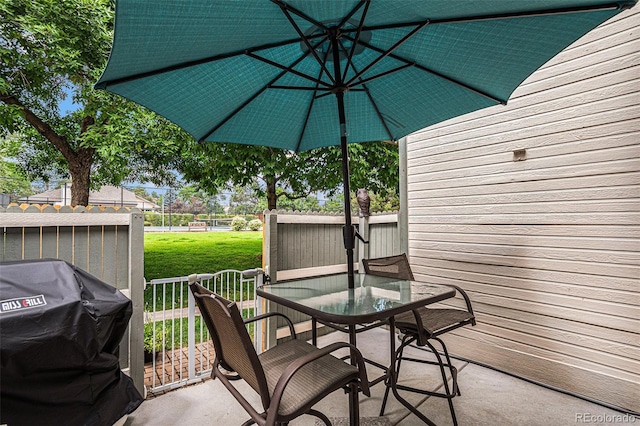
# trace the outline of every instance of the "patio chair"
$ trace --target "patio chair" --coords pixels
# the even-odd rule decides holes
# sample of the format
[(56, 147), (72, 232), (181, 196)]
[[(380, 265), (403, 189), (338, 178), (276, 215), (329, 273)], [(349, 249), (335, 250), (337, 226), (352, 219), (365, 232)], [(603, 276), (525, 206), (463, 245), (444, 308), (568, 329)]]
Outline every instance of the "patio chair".
[[(256, 424), (260, 426), (283, 425), (303, 414), (309, 414), (319, 418), (327, 425), (332, 425), (326, 415), (312, 409), (313, 405), (335, 390), (353, 385), (359, 386), (365, 395), (370, 396), (366, 372), (362, 356), (355, 347), (343, 342), (336, 343), (320, 349), (296, 338), (292, 322), (282, 314), (273, 312), (243, 320), (236, 303), (225, 299), (205, 288), (197, 282), (197, 276), (190, 276), (189, 280), (190, 288), (212, 338), (215, 352), (211, 377), (218, 378), (252, 418), (242, 425)], [(294, 339), (257, 354), (246, 328), (245, 324), (276, 315), (285, 317)], [(243, 378), (261, 397), (262, 410), (255, 409), (229, 381)], [(334, 351), (347, 347), (355, 357), (357, 366), (351, 365), (331, 355)]]
[(362, 261), (366, 274), (409, 280), (415, 280), (411, 270), (406, 254), (403, 253), (399, 255), (369, 259), (362, 259)]
[[(430, 308), (424, 307), (398, 315), (394, 317), (396, 329), (401, 333), (401, 343), (396, 352), (396, 379), (399, 375), (402, 360), (439, 366), (443, 382), (444, 392), (433, 392), (401, 385), (395, 385), (398, 389), (447, 399), (454, 425), (458, 425), (452, 400), (455, 396), (460, 394), (457, 382), (457, 369), (452, 363), (445, 344), (438, 336), (466, 325), (475, 325), (475, 317), (470, 299), (464, 290), (457, 286), (451, 285), (463, 298), (466, 304), (466, 310), (447, 308)], [(415, 280), (405, 253), (400, 255), (374, 259), (363, 259), (363, 263), (366, 273), (402, 279)], [(418, 359), (404, 356), (404, 348), (414, 343), (421, 348), (426, 348), (433, 353), (437, 361)], [(380, 415), (384, 414), (389, 391), (387, 386), (383, 400)], [(431, 342), (436, 340), (441, 347), (445, 359)], [(446, 370), (448, 370), (452, 381), (451, 388), (449, 387)]]

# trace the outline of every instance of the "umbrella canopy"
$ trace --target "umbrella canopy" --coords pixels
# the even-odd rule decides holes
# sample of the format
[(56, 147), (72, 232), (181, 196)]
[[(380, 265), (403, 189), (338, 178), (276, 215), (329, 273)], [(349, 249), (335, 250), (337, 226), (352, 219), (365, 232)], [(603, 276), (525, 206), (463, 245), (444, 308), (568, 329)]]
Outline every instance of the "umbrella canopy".
[(108, 90), (141, 104), (174, 122), (200, 141), (250, 144), (300, 151), (331, 145), (342, 145), (346, 225), (344, 234), (350, 276), (353, 272), (353, 232), (349, 203), (349, 177), (346, 143), (398, 139), (421, 128), (489, 106), (505, 103), (518, 85), (544, 63), (587, 32), (636, 2), (632, 0), (609, 2), (598, 0), (538, 0), (534, 2), (487, 0), (466, 1), (436, 0), (185, 0), (175, 1), (121, 0), (117, 2), (113, 49), (107, 66), (96, 87)]

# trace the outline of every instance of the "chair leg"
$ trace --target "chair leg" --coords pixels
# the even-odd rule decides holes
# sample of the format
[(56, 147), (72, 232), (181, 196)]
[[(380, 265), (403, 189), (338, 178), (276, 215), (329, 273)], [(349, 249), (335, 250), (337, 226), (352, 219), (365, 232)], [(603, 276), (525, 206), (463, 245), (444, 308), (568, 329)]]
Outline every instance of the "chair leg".
[[(446, 358), (449, 362), (448, 364), (452, 377), (452, 390), (449, 389), (448, 380), (445, 370), (443, 360), (436, 348), (428, 341), (426, 343), (434, 354), (436, 356), (441, 373), (444, 389), (445, 391), (443, 396), (447, 399), (454, 426), (458, 425), (453, 404), (453, 399), (456, 395), (457, 381), (457, 375), (454, 371), (453, 367), (450, 363), (450, 360), (447, 353)], [(446, 353), (446, 347), (441, 340), (436, 338), (445, 349), (445, 355)]]
[(454, 368), (452, 363), (446, 346), (442, 340), (437, 337), (432, 338), (439, 342), (443, 350), (443, 352), (446, 358), (447, 364), (451, 373), (453, 386), (453, 392), (460, 396), (461, 396), (461, 392), (460, 392), (458, 383), (457, 382), (457, 370), (454, 374)]
[[(420, 347), (418, 348), (432, 353), (436, 357), (436, 361), (423, 360), (410, 357), (404, 358), (406, 361), (410, 361), (439, 366), (443, 384), (444, 392), (439, 392), (429, 391), (397, 385), (397, 389), (448, 399), (447, 400), (454, 426), (458, 425), (452, 398), (460, 394), (459, 388), (457, 384), (457, 370), (452, 363), (445, 344), (442, 340), (436, 337), (433, 337), (426, 341), (426, 348)], [(396, 352), (396, 369), (395, 367), (396, 381), (399, 376), (400, 365), (403, 358), (404, 347), (412, 343), (416, 338), (409, 339), (405, 338)], [(388, 395), (389, 387), (386, 388), (380, 415), (383, 415)], [(432, 339), (437, 340), (441, 346), (444, 358), (430, 341)], [(452, 380), (452, 385), (450, 389), (449, 385), (445, 365), (448, 369)]]

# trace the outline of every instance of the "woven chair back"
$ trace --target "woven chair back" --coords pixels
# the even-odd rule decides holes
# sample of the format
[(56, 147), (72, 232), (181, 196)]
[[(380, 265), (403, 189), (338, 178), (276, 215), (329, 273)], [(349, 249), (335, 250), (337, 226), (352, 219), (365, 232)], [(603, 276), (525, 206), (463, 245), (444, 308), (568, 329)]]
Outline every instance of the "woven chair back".
[(216, 369), (219, 363), (224, 369), (235, 372), (265, 399), (269, 395), (264, 372), (248, 333), (239, 310), (236, 304), (212, 292), (199, 284), (191, 284), (191, 288), (202, 316), (210, 332), (213, 341), (216, 359), (213, 364)]
[(364, 259), (362, 260), (365, 271), (368, 274), (388, 277), (409, 280), (414, 280), (414, 278), (406, 254), (404, 254), (385, 257), (370, 259)]

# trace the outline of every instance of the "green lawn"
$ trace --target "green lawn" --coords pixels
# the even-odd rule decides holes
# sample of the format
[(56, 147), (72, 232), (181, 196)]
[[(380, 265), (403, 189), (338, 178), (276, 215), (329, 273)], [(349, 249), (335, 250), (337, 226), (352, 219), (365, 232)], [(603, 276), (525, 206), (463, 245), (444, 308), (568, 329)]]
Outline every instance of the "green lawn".
[(242, 270), (261, 267), (262, 239), (262, 231), (250, 231), (230, 232), (181, 232), (159, 233), (144, 233), (144, 274), (147, 281), (152, 279), (185, 276), (195, 273), (213, 273), (226, 269)]
[[(235, 232), (193, 232), (145, 233), (144, 250), (144, 267), (146, 280), (184, 276), (196, 273), (213, 273), (227, 269), (242, 270), (261, 267), (262, 233), (249, 231)], [(156, 351), (161, 350), (163, 345), (168, 348), (186, 345), (188, 323), (185, 318), (183, 321), (175, 320), (159, 321), (155, 323), (155, 338), (153, 334), (154, 324), (145, 324), (145, 349), (151, 349), (155, 340)], [(171, 286), (167, 286), (163, 295), (162, 287), (156, 291), (155, 310), (186, 307), (186, 286), (176, 292)], [(145, 289), (145, 310), (152, 310), (153, 302), (153, 285)], [(196, 330), (200, 329), (200, 317), (196, 317)], [(251, 315), (251, 311), (243, 310), (243, 316)], [(199, 341), (199, 331), (196, 335)], [(163, 341), (163, 332), (166, 333)]]

